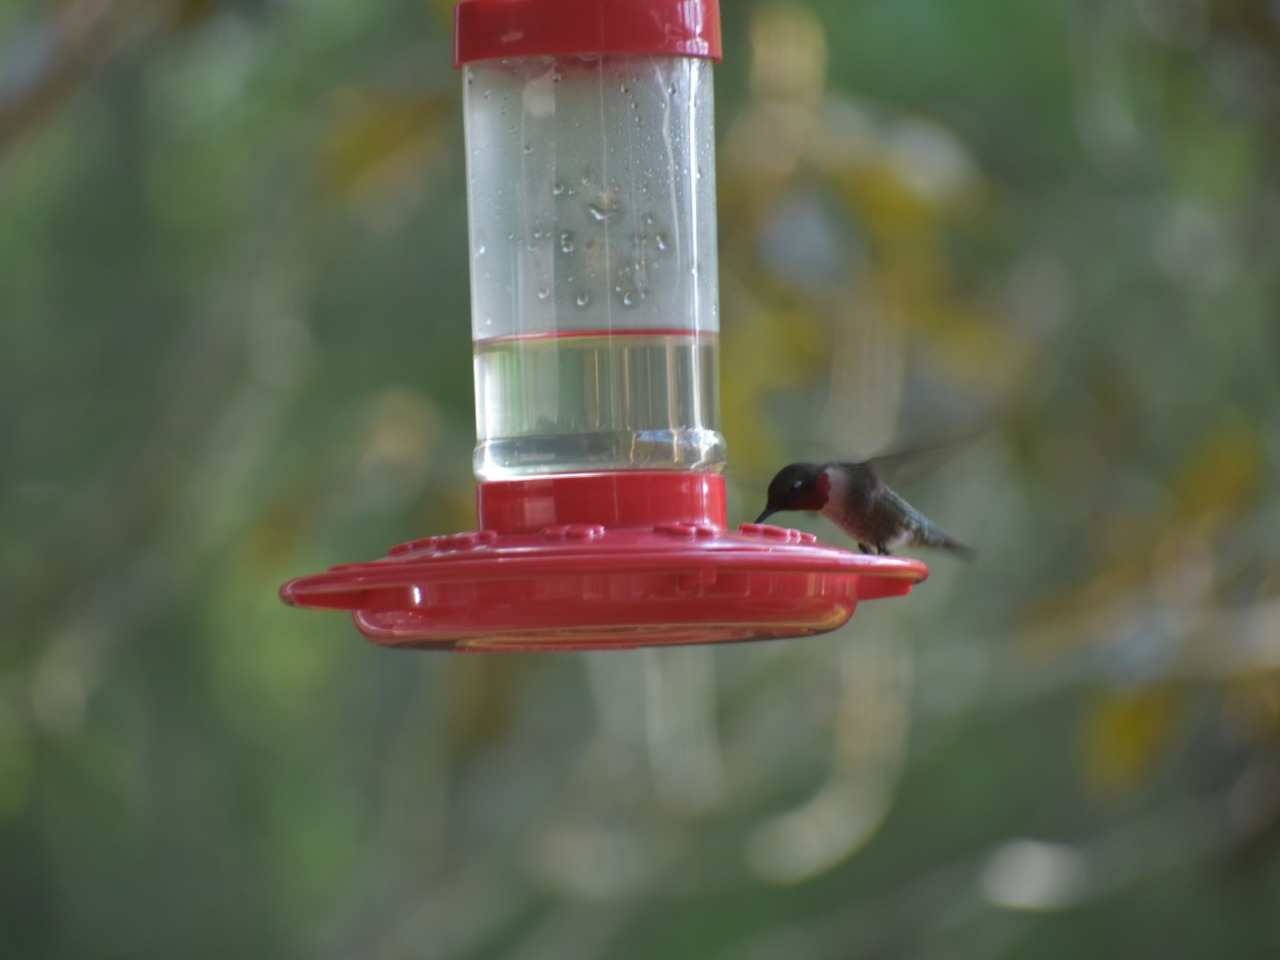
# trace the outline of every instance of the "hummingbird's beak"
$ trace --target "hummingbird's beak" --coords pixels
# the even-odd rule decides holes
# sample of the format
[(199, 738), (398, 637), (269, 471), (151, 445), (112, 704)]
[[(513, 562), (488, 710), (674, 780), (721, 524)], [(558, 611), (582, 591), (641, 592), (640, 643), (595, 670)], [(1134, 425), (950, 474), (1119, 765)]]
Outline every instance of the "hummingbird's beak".
[(778, 510), (766, 508), (754, 522), (757, 524), (763, 523), (767, 518), (777, 512)]

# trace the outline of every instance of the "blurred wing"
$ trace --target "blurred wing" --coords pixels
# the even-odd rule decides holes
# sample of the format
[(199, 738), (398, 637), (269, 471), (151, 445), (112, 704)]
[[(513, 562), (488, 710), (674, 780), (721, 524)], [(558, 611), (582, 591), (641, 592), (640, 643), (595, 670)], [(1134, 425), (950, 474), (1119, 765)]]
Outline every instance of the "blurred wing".
[(991, 429), (990, 425), (956, 437), (938, 441), (924, 446), (887, 452), (873, 457), (867, 460), (881, 479), (892, 486), (909, 484), (926, 476)]

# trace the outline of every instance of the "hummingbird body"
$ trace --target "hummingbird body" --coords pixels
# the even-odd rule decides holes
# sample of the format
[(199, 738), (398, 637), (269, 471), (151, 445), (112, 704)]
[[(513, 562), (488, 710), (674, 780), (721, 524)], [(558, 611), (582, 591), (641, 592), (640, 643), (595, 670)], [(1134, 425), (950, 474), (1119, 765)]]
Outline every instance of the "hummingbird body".
[(774, 513), (789, 510), (809, 510), (821, 513), (847, 533), (864, 553), (889, 554), (903, 545), (937, 547), (948, 550), (966, 559), (973, 559), (974, 551), (956, 541), (891, 489), (878, 475), (873, 461), (837, 463), (795, 463), (783, 468), (770, 483), (766, 509), (755, 522), (762, 522)]

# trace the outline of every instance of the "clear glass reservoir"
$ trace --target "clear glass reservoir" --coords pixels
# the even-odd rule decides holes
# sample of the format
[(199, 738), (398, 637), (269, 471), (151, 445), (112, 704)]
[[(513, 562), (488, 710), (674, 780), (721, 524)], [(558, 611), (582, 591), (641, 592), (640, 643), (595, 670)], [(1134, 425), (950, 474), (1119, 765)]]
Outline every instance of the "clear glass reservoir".
[(710, 61), (693, 57), (628, 54), (593, 56), (540, 56), (472, 62), (464, 67), (477, 427), (475, 474), (483, 481), (538, 475), (638, 469), (720, 472), (726, 459), (719, 412), (718, 311), (712, 79)]

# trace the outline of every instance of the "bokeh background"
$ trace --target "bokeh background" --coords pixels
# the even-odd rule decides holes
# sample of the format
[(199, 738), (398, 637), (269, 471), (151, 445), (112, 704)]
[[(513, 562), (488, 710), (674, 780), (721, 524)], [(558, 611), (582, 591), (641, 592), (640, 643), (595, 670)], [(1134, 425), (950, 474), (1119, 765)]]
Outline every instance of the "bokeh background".
[[(450, 65), (450, 3), (438, 0), (7, 0), (0, 9), (0, 947), (6, 957), (611, 958), (1258, 958), (1280, 956), (1280, 5), (1259, 0), (725, 0), (726, 61), (717, 69), (725, 429), (731, 453), (731, 520), (752, 520), (775, 467), (820, 445), (852, 454), (943, 435), (972, 439), (907, 494), (982, 556), (972, 568), (941, 558), (911, 597), (865, 604), (847, 628), (823, 638), (714, 649), (495, 657), (395, 653), (364, 644), (344, 616), (285, 609), (274, 593), (283, 579), (381, 555), (394, 542), (472, 527), (473, 434), (460, 80)], [(803, 526), (841, 543), (825, 520)]]

